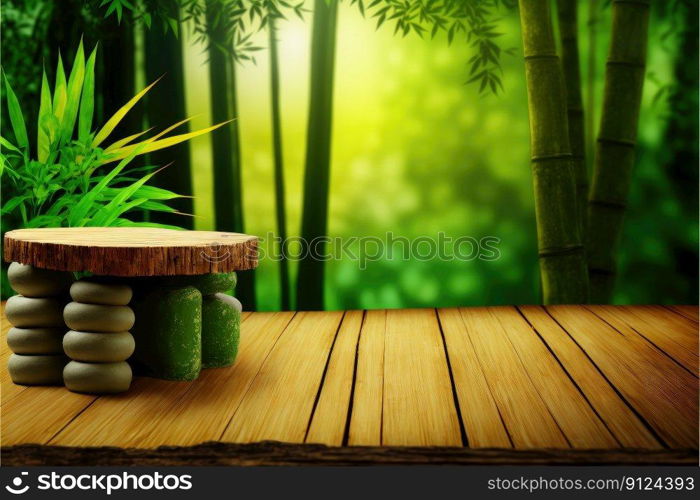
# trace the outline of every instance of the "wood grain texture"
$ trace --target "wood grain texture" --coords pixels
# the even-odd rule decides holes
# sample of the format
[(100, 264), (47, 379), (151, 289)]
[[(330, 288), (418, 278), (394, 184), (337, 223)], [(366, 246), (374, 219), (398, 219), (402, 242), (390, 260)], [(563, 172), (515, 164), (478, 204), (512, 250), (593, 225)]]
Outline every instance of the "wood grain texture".
[(690, 305), (672, 305), (667, 307), (674, 312), (698, 324), (699, 318), (699, 307)]
[(512, 444), (505, 428), (497, 406), (473, 346), (458, 308), (437, 310), (446, 344), (462, 417), (469, 446), (473, 448), (511, 448)]
[[(16, 463), (77, 463), (89, 456), (105, 464), (177, 464), (189, 460), (196, 464), (349, 463), (584, 463), (677, 463), (697, 455), (698, 409), (698, 376), (676, 358), (689, 341), (696, 322), (666, 307), (534, 307), (461, 308), (457, 309), (244, 314), (239, 355), (234, 366), (203, 371), (197, 382), (175, 382), (136, 377), (129, 393), (99, 397), (74, 394), (60, 387), (25, 387), (12, 385), (5, 369), (2, 376), (2, 428), (3, 457)], [(19, 446), (6, 453), (7, 447), (31, 443), (51, 446)], [(421, 443), (419, 447), (394, 446), (403, 442)], [(297, 444), (259, 443), (269, 439)], [(3, 344), (9, 326), (2, 323)], [(0, 350), (4, 363), (10, 349)], [(332, 443), (330, 449), (313, 443)]]
[(574, 306), (550, 306), (546, 308), (588, 355), (612, 384), (670, 447), (697, 447), (698, 397), (698, 379), (639, 337), (625, 336), (602, 321), (590, 310)]
[(435, 311), (431, 309), (417, 310), (388, 310), (386, 319), (382, 435), (382, 445), (421, 446), (462, 446), (462, 441), (443, 342)]
[(491, 312), (501, 323), (531, 379), (550, 412), (572, 447), (577, 448), (609, 449), (619, 447), (619, 443), (608, 430), (585, 398), (541, 340), (515, 308), (509, 307), (491, 308)]
[[(636, 307), (589, 306), (589, 309), (632, 342), (637, 342), (636, 337), (640, 336), (686, 368), (693, 374), (698, 375), (698, 354), (697, 329), (694, 329), (694, 338), (690, 334), (693, 330), (684, 328), (689, 322), (662, 308), (656, 311), (650, 311)], [(682, 325), (674, 325), (676, 318)]]
[(298, 312), (277, 342), (250, 387), (222, 437), (222, 441), (247, 442), (266, 440), (275, 440), (291, 442), (303, 442), (305, 438), (333, 342), (343, 316), (343, 312)]
[(575, 381), (602, 420), (622, 445), (629, 448), (661, 449), (661, 445), (647, 429), (643, 423), (618, 395), (615, 390), (591, 361), (586, 354), (545, 310), (538, 306), (525, 306), (519, 308), (527, 320), (537, 331), (553, 354)]
[(6, 446), (22, 443), (31, 443), (46, 444), (69, 423), (94, 402), (97, 396), (83, 395), (70, 392), (63, 387), (31, 387), (19, 393), (2, 406), (2, 423), (1, 427), (2, 445)]
[(460, 311), (469, 336), (511, 438), (515, 447), (520, 449), (533, 448), (569, 448), (569, 444), (548, 409), (530, 378), (501, 325), (488, 308), (462, 308)]
[(349, 446), (368, 445), (377, 446), (381, 445), (384, 374), (384, 360), (386, 321), (386, 310), (377, 310), (366, 312), (359, 339), (357, 358), (357, 366), (348, 441)]
[(65, 271), (89, 271), (98, 275), (125, 276), (191, 275), (234, 271), (256, 268), (258, 260), (258, 237), (241, 234), (205, 231), (182, 231), (154, 228), (92, 228), (55, 228), (25, 229), (9, 231), (4, 235), (4, 259), (9, 262), (14, 261), (42, 268)]
[(336, 339), (330, 359), (317, 405), (315, 409), (306, 439), (306, 443), (318, 443), (333, 446), (341, 446), (343, 442), (348, 416), (349, 405), (354, 379), (355, 364), (359, 334), (362, 325), (363, 311), (348, 311), (345, 315)]

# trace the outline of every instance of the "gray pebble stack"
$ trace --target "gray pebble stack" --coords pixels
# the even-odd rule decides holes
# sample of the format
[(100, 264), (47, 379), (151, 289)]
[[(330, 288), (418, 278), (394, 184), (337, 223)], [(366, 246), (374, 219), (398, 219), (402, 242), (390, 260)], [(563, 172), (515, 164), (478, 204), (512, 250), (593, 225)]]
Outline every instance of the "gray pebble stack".
[(8, 268), (8, 279), (12, 288), (20, 294), (12, 297), (7, 301), (6, 310), (7, 319), (13, 326), (7, 337), (8, 346), (13, 353), (10, 357), (8, 367), (12, 381), (17, 384), (28, 385), (63, 385), (63, 369), (68, 360), (63, 351), (62, 338), (66, 330), (62, 313), (68, 290), (73, 280), (72, 273), (47, 270), (13, 262)]
[(135, 346), (134, 338), (129, 331), (134, 324), (135, 319), (134, 312), (128, 305), (132, 297), (132, 290), (128, 285), (103, 283), (86, 279), (74, 282), (70, 289), (70, 294), (73, 301), (65, 306), (62, 317), (70, 330), (63, 338), (63, 349), (71, 360), (63, 371), (63, 380), (68, 389), (75, 392), (98, 394), (120, 393), (129, 389), (132, 378), (132, 371), (126, 360), (133, 354)]

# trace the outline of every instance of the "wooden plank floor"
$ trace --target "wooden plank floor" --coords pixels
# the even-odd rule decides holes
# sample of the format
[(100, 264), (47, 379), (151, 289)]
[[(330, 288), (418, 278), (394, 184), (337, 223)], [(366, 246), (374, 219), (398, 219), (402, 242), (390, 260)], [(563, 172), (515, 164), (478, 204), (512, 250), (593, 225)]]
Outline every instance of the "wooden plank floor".
[[(698, 444), (698, 308), (694, 306), (529, 306), (371, 311), (244, 313), (239, 357), (233, 367), (205, 370), (197, 381), (189, 383), (136, 378), (129, 392), (115, 396), (76, 395), (60, 387), (25, 387), (13, 385), (4, 367), (0, 375), (3, 459), (25, 464), (59, 447), (114, 447), (139, 451), (163, 446), (188, 447), (206, 442), (324, 444), (343, 454), (360, 450), (363, 457), (401, 456), (401, 450), (431, 450), (427, 462), (451, 449), (453, 461), (536, 459), (538, 450), (549, 450), (553, 462), (567, 463), (566, 457), (589, 457), (589, 462), (635, 462), (646, 457), (653, 462), (696, 461)], [(3, 315), (2, 365), (10, 353), (3, 339), (9, 327)]]

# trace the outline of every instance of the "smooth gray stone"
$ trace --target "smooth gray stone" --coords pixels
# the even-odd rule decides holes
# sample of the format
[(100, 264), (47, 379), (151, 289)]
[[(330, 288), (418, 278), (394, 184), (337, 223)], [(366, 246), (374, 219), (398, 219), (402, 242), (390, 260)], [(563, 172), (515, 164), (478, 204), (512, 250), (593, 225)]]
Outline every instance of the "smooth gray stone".
[(81, 332), (72, 330), (67, 332), (63, 338), (63, 348), (66, 354), (72, 359), (77, 361), (107, 363), (113, 363), (127, 360), (134, 351), (135, 345), (133, 336), (128, 332), (109, 333)]
[(132, 289), (128, 285), (122, 284), (110, 284), (87, 280), (82, 280), (74, 282), (70, 288), (70, 294), (73, 300), (80, 303), (96, 304), (120, 306), (124, 306), (129, 303), (133, 295)]
[(63, 314), (64, 301), (56, 298), (46, 297), (42, 298), (34, 297), (32, 298), (19, 295), (8, 298), (6, 305), (5, 313), (9, 322), (16, 327), (64, 327)]
[(127, 306), (113, 306), (107, 305), (85, 304), (77, 302), (71, 302), (65, 306), (63, 313), (65, 324), (72, 330), (92, 332), (122, 332), (130, 330), (134, 323), (135, 319), (133, 310)]
[(7, 335), (7, 343), (12, 352), (19, 354), (63, 354), (62, 340), (65, 332), (65, 328), (19, 328), (15, 327), (10, 329)]
[(9, 359), (8, 364), (8, 370), (12, 380), (15, 384), (26, 385), (63, 385), (63, 371), (64, 367), (69, 360), (65, 355), (28, 355), (12, 354)]
[(73, 275), (69, 272), (56, 271), (37, 268), (33, 266), (12, 262), (8, 269), (8, 280), (12, 288), (18, 293), (27, 297), (46, 297), (62, 295), (67, 292), (73, 280)]
[(63, 380), (67, 388), (74, 392), (97, 394), (108, 394), (124, 392), (129, 389), (132, 378), (132, 371), (128, 363), (124, 362), (110, 363), (85, 363), (77, 361), (71, 361), (65, 367), (63, 371)]

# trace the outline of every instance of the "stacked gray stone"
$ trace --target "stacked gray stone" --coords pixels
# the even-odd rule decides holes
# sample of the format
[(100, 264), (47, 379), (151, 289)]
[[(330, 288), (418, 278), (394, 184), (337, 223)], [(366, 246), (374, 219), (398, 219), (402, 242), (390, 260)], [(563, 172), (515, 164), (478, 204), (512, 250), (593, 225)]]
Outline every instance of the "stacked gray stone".
[(83, 393), (102, 394), (123, 392), (129, 389), (132, 378), (132, 371), (126, 360), (134, 353), (135, 342), (130, 330), (135, 320), (134, 312), (128, 305), (132, 298), (132, 290), (128, 285), (107, 283), (86, 279), (75, 282), (69, 289), (73, 302), (66, 305), (63, 314), (64, 322), (70, 329), (63, 339), (63, 349), (72, 361), (66, 365), (63, 374), (64, 383), (69, 390)]
[(62, 312), (67, 299), (67, 292), (74, 278), (71, 273), (47, 270), (13, 262), (8, 268), (8, 279), (11, 287), (20, 294), (10, 298), (7, 303), (5, 312), (8, 320), (13, 326), (8, 333), (7, 342), (12, 352), (8, 364), (8, 368), (12, 381), (17, 384), (28, 385), (63, 385), (62, 372), (68, 360), (63, 351), (62, 340), (66, 330)]

